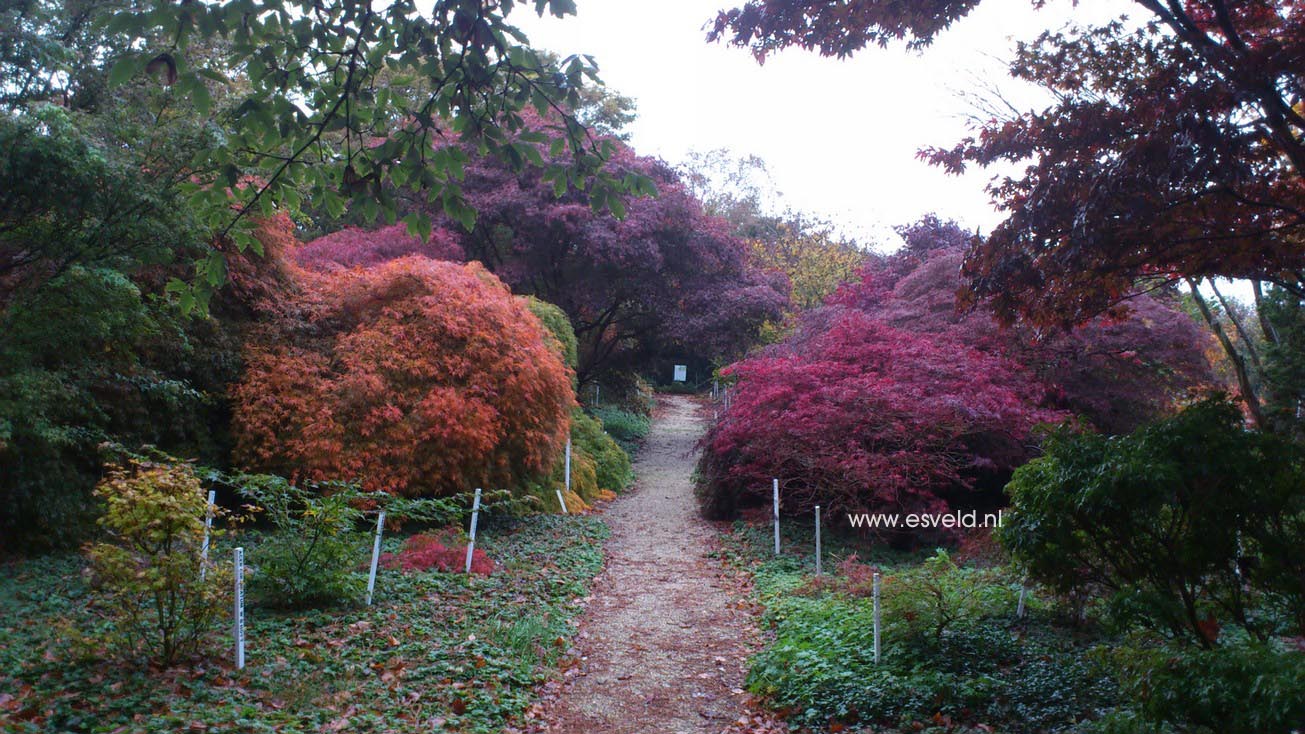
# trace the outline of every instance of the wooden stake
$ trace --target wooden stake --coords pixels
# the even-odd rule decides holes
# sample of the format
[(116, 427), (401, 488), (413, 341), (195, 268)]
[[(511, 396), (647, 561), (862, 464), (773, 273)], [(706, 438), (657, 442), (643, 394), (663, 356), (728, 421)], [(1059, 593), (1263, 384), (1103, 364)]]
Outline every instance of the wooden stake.
[(200, 578), (201, 582), (205, 580), (209, 556), (211, 527), (213, 518), (213, 511), (215, 504), (215, 490), (210, 490), (207, 498), (205, 525), (201, 553), (201, 559)]
[(815, 533), (816, 575), (820, 576), (822, 572), (821, 535), (820, 510), (820, 505), (815, 506)]
[(874, 572), (873, 577), (872, 595), (873, 597), (873, 657), (874, 663), (878, 664), (880, 660), (880, 641), (881, 619), (880, 590), (880, 582), (881, 578), (879, 572)]

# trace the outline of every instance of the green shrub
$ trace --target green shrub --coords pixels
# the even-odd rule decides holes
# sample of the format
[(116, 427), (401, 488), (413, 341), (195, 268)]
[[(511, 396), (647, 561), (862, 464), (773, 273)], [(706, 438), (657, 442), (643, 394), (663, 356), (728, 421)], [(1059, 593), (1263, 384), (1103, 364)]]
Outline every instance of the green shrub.
[(616, 407), (608, 406), (593, 408), (590, 412), (601, 421), (603, 428), (628, 452), (635, 450), (646, 438), (651, 428), (651, 420), (646, 416)]
[(241, 475), (222, 479), (235, 485), (238, 492), (255, 503), (254, 509), (270, 521), (275, 531), (264, 535), (249, 553), (249, 564), (255, 568), (249, 579), (250, 590), (264, 606), (295, 609), (348, 603), (360, 600), (366, 589), (361, 570), (369, 557), (372, 523), (363, 509), (382, 505), (392, 520), (412, 519), (440, 523), (459, 517), (460, 511), (449, 500), (397, 498), (382, 494), (361, 492), (355, 485), (344, 483), (308, 483), (300, 487), (281, 477), (270, 475)]
[(572, 415), (572, 427), (571, 432), (574, 448), (579, 450), (592, 459), (595, 465), (595, 478), (598, 489), (619, 492), (625, 490), (633, 482), (634, 477), (629, 456), (609, 433), (604, 430), (604, 424), (577, 408)]
[(1305, 654), (1268, 644), (1225, 645), (1216, 650), (1111, 648), (1098, 650), (1096, 655), (1117, 672), (1121, 689), (1132, 706), (1106, 719), (1095, 730), (1105, 733), (1153, 732), (1167, 728), (1195, 734), (1264, 734), (1299, 730), (1305, 722)]
[(1008, 615), (1016, 608), (1015, 592), (999, 570), (957, 566), (945, 550), (940, 549), (921, 564), (882, 578), (882, 602), (886, 617), (894, 625), (901, 626), (906, 638), (929, 637), (939, 641), (947, 630), (956, 626), (972, 623), (986, 616)]
[(540, 321), (545, 328), (551, 346), (563, 359), (565, 365), (573, 371), (578, 367), (578, 341), (569, 319), (564, 311), (559, 307), (533, 296), (525, 296), (527, 307)]
[(225, 611), (230, 573), (220, 564), (207, 567), (201, 580), (201, 549), (208, 503), (200, 482), (189, 465), (131, 460), (124, 466), (112, 467), (94, 491), (107, 505), (100, 522), (109, 540), (89, 546), (88, 551), (95, 586), (104, 594), (99, 605), (112, 618), (104, 642), (110, 651), (127, 658), (144, 654), (164, 667), (199, 651)]
[(111, 269), (73, 266), (35, 291), (20, 293), (9, 307), (0, 311), (0, 474), (0, 551), (41, 551), (77, 545), (93, 528), (97, 509), (91, 494), (104, 469), (97, 447), (107, 441), (133, 447), (152, 445), (177, 455), (218, 461), (226, 452), (223, 442), (225, 380), (235, 374), (236, 350), (223, 328), (209, 322), (185, 321), (165, 302), (153, 299), (124, 274)]
[(1103, 590), (1110, 617), (1125, 625), (1141, 625), (1206, 647), (1216, 644), (1221, 623), (1231, 622), (1262, 641), (1275, 632), (1272, 616), (1260, 612), (1269, 606), (1283, 607), (1301, 632), (1305, 632), (1305, 559), (1298, 551), (1305, 543), (1305, 461), (1299, 447), (1269, 434), (1244, 430), (1238, 408), (1224, 400), (1209, 400), (1126, 436), (1112, 437), (1062, 430), (1050, 436), (1044, 456), (1017, 470), (1007, 489), (1014, 507), (998, 538), (1036, 579), (1062, 593), (1087, 586)]

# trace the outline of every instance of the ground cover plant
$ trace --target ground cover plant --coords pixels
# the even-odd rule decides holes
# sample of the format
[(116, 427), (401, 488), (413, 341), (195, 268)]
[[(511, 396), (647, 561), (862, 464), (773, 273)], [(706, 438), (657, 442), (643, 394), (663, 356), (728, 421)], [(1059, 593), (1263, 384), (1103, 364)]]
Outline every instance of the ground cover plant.
[(590, 408), (589, 412), (600, 421), (604, 430), (628, 453), (632, 453), (645, 439), (651, 427), (651, 420), (649, 416), (616, 406), (608, 405), (601, 405)]
[[(811, 530), (784, 523), (783, 556), (772, 555), (770, 527), (739, 521), (727, 539), (726, 554), (753, 577), (755, 596), (765, 609), (763, 618), (774, 637), (752, 661), (747, 686), (802, 731), (933, 732), (1033, 732), (1074, 730), (1079, 723), (1097, 719), (1120, 699), (1118, 688), (1108, 671), (1088, 656), (1089, 647), (1101, 638), (1067, 622), (1036, 597), (1028, 602), (1028, 617), (1015, 619), (1019, 581), (1000, 568), (954, 559), (945, 552), (898, 552), (850, 538), (826, 537), (825, 577), (814, 578)], [(883, 627), (881, 663), (873, 661), (873, 609), (870, 595), (872, 569), (882, 572)]]
[[(78, 641), (104, 624), (88, 615), (84, 606), (91, 592), (80, 572), (84, 561), (75, 556), (53, 556), (9, 563), (0, 568), (0, 728), (14, 732), (147, 730), (158, 731), (322, 732), (327, 731), (424, 732), (502, 732), (529, 704), (535, 686), (551, 674), (569, 644), (576, 604), (601, 566), (600, 544), (607, 531), (600, 520), (581, 517), (538, 516), (515, 524), (484, 524), (477, 544), (494, 563), (493, 572), (469, 578), (457, 571), (382, 569), (374, 606), (286, 613), (258, 607), (248, 610), (248, 667), (236, 672), (228, 659), (215, 658), (164, 670), (106, 664)], [(406, 538), (387, 538), (385, 551), (402, 555)], [(230, 542), (215, 547), (215, 557), (230, 559)]]
[[(811, 530), (786, 531), (784, 557), (772, 557), (769, 525), (738, 524), (731, 539), (735, 559), (751, 571), (774, 640), (752, 661), (749, 687), (801, 727), (898, 727), (893, 731), (991, 729), (1014, 732), (1292, 732), (1305, 723), (1305, 656), (1300, 649), (1299, 609), (1302, 597), (1295, 553), (1305, 513), (1300, 504), (1300, 448), (1272, 434), (1247, 429), (1234, 405), (1216, 397), (1123, 436), (1102, 436), (1080, 427), (1063, 427), (1048, 441), (1045, 454), (1017, 470), (1008, 490), (1012, 504), (994, 539), (962, 538), (957, 551), (893, 555), (864, 537), (835, 534), (826, 540), (825, 577), (813, 578)], [(871, 581), (874, 570), (881, 571), (883, 658), (873, 662)], [(1021, 587), (1027, 591), (1025, 617), (1016, 613)]]

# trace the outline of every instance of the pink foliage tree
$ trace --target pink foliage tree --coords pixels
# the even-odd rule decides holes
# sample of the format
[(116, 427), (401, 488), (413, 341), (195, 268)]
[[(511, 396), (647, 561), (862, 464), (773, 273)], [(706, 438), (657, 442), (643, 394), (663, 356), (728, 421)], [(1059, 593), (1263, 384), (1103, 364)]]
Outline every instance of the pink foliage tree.
[(400, 223), (373, 230), (349, 227), (311, 241), (296, 250), (294, 256), (298, 264), (308, 269), (326, 272), (357, 267), (367, 268), (411, 255), (418, 255), (437, 260), (463, 261), (464, 254), (454, 235), (446, 229), (435, 229), (426, 240), (408, 233), (406, 225)]
[(845, 288), (830, 301), (860, 308), (891, 325), (916, 331), (946, 335), (970, 347), (1004, 356), (1029, 367), (1057, 398), (1057, 406), (1084, 417), (1100, 431), (1125, 434), (1143, 423), (1169, 413), (1192, 392), (1216, 381), (1206, 355), (1216, 347), (1209, 333), (1178, 307), (1176, 298), (1164, 294), (1135, 296), (1121, 314), (1097, 317), (1072, 328), (1039, 330), (1020, 324), (1006, 329), (986, 310), (957, 311), (956, 295), (962, 286), (961, 267), (970, 235), (953, 223), (930, 217), (902, 230), (907, 246), (902, 252), (866, 266), (861, 282)]

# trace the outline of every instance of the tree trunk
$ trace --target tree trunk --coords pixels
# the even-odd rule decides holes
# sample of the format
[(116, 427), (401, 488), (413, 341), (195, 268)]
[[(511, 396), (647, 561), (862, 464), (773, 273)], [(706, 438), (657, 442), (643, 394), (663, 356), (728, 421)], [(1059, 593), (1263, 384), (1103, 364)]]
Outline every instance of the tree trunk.
[(1237, 351), (1220, 324), (1216, 321), (1208, 305), (1199, 292), (1199, 282), (1190, 277), (1186, 277), (1193, 299), (1207, 324), (1216, 336), (1233, 366), (1241, 394), (1250, 415), (1252, 425), (1256, 428), (1264, 428), (1264, 423), (1261, 407), (1252, 386), (1244, 359)]

